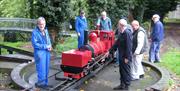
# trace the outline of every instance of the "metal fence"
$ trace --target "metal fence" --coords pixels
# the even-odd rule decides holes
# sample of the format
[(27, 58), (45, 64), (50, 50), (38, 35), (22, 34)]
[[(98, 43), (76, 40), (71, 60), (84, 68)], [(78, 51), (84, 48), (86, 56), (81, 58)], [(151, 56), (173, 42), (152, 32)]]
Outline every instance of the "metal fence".
[(21, 18), (0, 18), (0, 31), (8, 31), (6, 30), (11, 31), (9, 30), (14, 31), (18, 31), (31, 32), (35, 26), (36, 24), (36, 20), (35, 19)]

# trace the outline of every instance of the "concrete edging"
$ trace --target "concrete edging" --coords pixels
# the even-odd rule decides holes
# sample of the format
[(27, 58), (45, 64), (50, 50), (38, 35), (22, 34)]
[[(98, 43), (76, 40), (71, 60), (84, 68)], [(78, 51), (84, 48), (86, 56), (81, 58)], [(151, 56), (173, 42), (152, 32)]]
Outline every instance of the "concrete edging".
[[(150, 86), (145, 88), (145, 91), (160, 91), (164, 90), (168, 88), (169, 84), (170, 75), (169, 72), (164, 69), (163, 69), (160, 67), (159, 67), (153, 63), (147, 62), (148, 61), (143, 61), (142, 64), (146, 66), (150, 67), (156, 71), (158, 75), (159, 73), (160, 77), (160, 80), (159, 80), (154, 84)], [(28, 75), (32, 73), (33, 72), (35, 71), (31, 70), (31, 72), (28, 70), (28, 66), (29, 67), (35, 63), (33, 62), (31, 63), (24, 63), (19, 65), (15, 68), (12, 70), (11, 75), (12, 80), (18, 85), (22, 88), (26, 88), (24, 89), (31, 88), (32, 86), (32, 85), (28, 83), (24, 80), (25, 76), (26, 75)], [(22, 74), (23, 71), (27, 71), (27, 69), (30, 73), (27, 74)]]
[(143, 61), (142, 64), (145, 65), (149, 66), (156, 70), (156, 73), (157, 71), (160, 76), (160, 80), (157, 80), (159, 81), (154, 84), (146, 88), (145, 87), (145, 91), (161, 91), (166, 90), (169, 86), (170, 75), (168, 71), (164, 69), (163, 69), (160, 67), (159, 67), (153, 63), (147, 62), (148, 61)]
[(12, 70), (11, 75), (12, 80), (16, 83), (19, 87), (27, 89), (27, 88), (31, 88), (32, 86), (32, 85), (28, 83), (23, 79), (21, 79), (26, 77), (23, 75), (28, 75), (26, 74), (22, 75), (22, 71), (25, 71), (22, 69), (28, 68), (28, 66), (30, 66), (34, 64), (34, 62), (30, 63), (24, 63), (19, 65)]

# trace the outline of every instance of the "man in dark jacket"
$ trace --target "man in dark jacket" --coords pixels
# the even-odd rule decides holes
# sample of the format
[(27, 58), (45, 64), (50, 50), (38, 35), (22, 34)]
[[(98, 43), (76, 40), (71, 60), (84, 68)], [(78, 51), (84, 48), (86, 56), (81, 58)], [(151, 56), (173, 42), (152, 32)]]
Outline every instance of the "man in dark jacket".
[(154, 22), (153, 31), (152, 29), (151, 38), (152, 43), (151, 44), (149, 57), (149, 61), (153, 63), (156, 62), (160, 62), (160, 58), (159, 54), (160, 48), (161, 43), (164, 37), (164, 27), (162, 23), (159, 19), (160, 19), (159, 15), (155, 14), (156, 15), (153, 15), (152, 19)]
[(127, 21), (124, 19), (120, 19), (118, 25), (120, 31), (118, 37), (118, 38), (115, 43), (110, 50), (110, 53), (115, 50), (118, 49), (119, 53), (119, 64), (120, 80), (120, 85), (112, 89), (117, 90), (128, 90), (129, 88), (129, 86), (131, 82), (131, 67), (130, 67), (132, 60), (132, 34), (129, 29), (128, 31), (127, 25)]

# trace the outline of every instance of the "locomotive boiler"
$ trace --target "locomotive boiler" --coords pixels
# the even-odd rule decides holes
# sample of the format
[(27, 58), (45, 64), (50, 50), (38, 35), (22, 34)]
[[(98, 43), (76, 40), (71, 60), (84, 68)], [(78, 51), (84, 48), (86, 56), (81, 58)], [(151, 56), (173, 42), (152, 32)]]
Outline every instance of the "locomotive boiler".
[(100, 65), (106, 64), (105, 63), (109, 60), (105, 60), (110, 56), (106, 55), (108, 52), (108, 51), (112, 46), (114, 42), (115, 38), (114, 36), (114, 32), (112, 31), (109, 32), (96, 30), (97, 31), (91, 31), (89, 34), (89, 43), (85, 45), (78, 49), (75, 49), (63, 52), (62, 55), (62, 59), (61, 68), (64, 73), (64, 76), (70, 78), (79, 79), (83, 77), (92, 72), (100, 67)]

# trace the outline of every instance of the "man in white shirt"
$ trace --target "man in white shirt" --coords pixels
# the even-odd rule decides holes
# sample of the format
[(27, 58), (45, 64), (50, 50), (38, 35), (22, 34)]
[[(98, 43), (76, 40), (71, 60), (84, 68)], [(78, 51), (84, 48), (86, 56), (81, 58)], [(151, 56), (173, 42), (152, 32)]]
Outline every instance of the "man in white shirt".
[(147, 37), (146, 35), (146, 31), (141, 27), (140, 26), (138, 21), (137, 20), (133, 20), (131, 24), (133, 29), (133, 44), (132, 51), (133, 55), (132, 60), (132, 66), (131, 70), (132, 80), (137, 80), (142, 77), (143, 77), (144, 73), (143, 67), (142, 64), (143, 55), (144, 55), (143, 47), (145, 44), (145, 37)]

